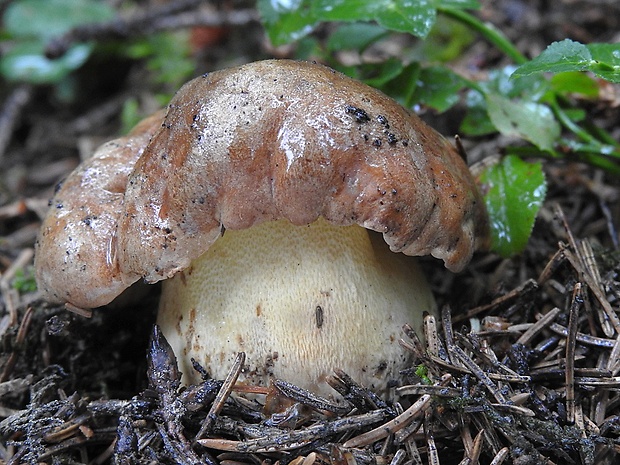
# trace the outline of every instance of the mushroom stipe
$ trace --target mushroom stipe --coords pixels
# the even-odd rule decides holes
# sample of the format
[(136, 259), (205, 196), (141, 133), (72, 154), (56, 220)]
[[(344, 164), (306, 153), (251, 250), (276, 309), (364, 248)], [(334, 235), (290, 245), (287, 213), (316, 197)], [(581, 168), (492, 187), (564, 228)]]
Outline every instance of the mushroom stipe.
[[(198, 382), (201, 377), (191, 369), (191, 357), (196, 360), (218, 379), (225, 377), (238, 351), (246, 352), (245, 382), (264, 386), (274, 376), (326, 396), (333, 392), (325, 380), (337, 367), (377, 392), (383, 392), (406, 364), (406, 352), (399, 346), (401, 327), (408, 323), (421, 328), (423, 312), (435, 312), (434, 300), (424, 276), (410, 257), (392, 253), (381, 239), (358, 225), (336, 226), (320, 219), (306, 226), (295, 226), (286, 220), (268, 221), (241, 231), (228, 231), (188, 268), (164, 283), (157, 322), (177, 356), (185, 381)], [(316, 316), (317, 305), (322, 309), (322, 324), (318, 328)]]
[(361, 382), (381, 390), (406, 362), (395, 350), (401, 324), (420, 322), (422, 311), (434, 311), (434, 301), (420, 272), (403, 255), (384, 251), (365, 229), (380, 233), (390, 250), (408, 255), (432, 255), (443, 260), (448, 269), (459, 272), (468, 262), (475, 250), (488, 246), (488, 221), (481, 197), (465, 163), (452, 145), (413, 114), (382, 93), (317, 63), (269, 60), (211, 73), (194, 79), (180, 89), (165, 113), (159, 112), (138, 125), (130, 135), (103, 145), (58, 188), (37, 242), (35, 263), (39, 288), (46, 299), (88, 309), (107, 304), (138, 279), (151, 283), (176, 276), (164, 284), (159, 320), (183, 368), (187, 382), (193, 379), (188, 357), (195, 356), (216, 377), (228, 371), (230, 361), (239, 350), (248, 352), (247, 382), (267, 383), (272, 375), (320, 392), (333, 368), (343, 369)]

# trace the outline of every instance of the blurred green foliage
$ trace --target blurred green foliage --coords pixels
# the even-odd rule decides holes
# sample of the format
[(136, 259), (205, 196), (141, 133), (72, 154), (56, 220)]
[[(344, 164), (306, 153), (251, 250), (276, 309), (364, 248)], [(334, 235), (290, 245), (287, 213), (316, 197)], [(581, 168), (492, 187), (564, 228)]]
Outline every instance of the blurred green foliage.
[(0, 73), (6, 80), (42, 84), (51, 84), (58, 83), (70, 73), (84, 64), (93, 50), (92, 45), (86, 44), (73, 45), (60, 59), (51, 59), (45, 56), (45, 49), (50, 39), (61, 35), (76, 26), (88, 23), (98, 22), (113, 19), (115, 12), (106, 3), (93, 0), (21, 0), (10, 3), (3, 17), (3, 41), (11, 43), (8, 49), (0, 59)]
[(22, 269), (18, 269), (15, 273), (12, 283), (12, 287), (20, 293), (23, 294), (36, 291), (37, 290), (37, 286), (34, 274), (31, 269), (26, 270)]
[[(56, 39), (76, 27), (99, 24), (114, 20), (117, 13), (108, 2), (97, 0), (15, 0), (7, 7), (2, 18), (2, 28), (0, 32), (4, 53), (0, 58), (0, 77), (10, 83), (28, 83), (38, 85), (51, 85), (57, 98), (66, 102), (76, 99), (73, 72), (80, 68), (95, 54), (114, 59), (128, 58), (137, 62), (143, 62), (150, 75), (150, 88), (156, 93), (155, 97), (161, 106), (166, 105), (174, 92), (193, 75), (195, 68), (191, 56), (187, 31), (155, 33), (139, 38), (98, 47), (90, 43), (73, 44), (60, 58), (53, 59), (46, 57), (45, 52), (51, 40)], [(122, 114), (123, 132), (126, 132), (145, 116), (140, 109), (140, 103), (137, 96), (125, 102)]]
[[(155, 93), (154, 96), (161, 108), (168, 104), (172, 96), (195, 72), (195, 66), (191, 54), (187, 30), (178, 32), (162, 32), (145, 37), (125, 45), (123, 49), (123, 54), (131, 59), (144, 61), (151, 78), (151, 87)], [(122, 133), (127, 133), (144, 117), (137, 98), (131, 98), (126, 101), (121, 114)]]

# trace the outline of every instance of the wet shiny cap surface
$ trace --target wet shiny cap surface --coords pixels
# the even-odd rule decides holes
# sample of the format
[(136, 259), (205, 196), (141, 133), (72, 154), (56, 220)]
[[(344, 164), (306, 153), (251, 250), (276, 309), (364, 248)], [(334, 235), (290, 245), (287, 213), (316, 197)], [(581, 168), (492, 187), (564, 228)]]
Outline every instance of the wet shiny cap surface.
[[(381, 233), (392, 251), (412, 255), (432, 255), (443, 260), (450, 270), (459, 271), (468, 263), (474, 251), (488, 244), (488, 222), (484, 206), (471, 174), (453, 145), (413, 114), (382, 93), (320, 64), (282, 60), (269, 60), (211, 73), (188, 82), (172, 100), (165, 117), (116, 142), (129, 156), (113, 156), (99, 149), (87, 167), (80, 166), (56, 193), (37, 245), (37, 275), (44, 297), (86, 308), (107, 304), (126, 287), (142, 277), (150, 283), (173, 276), (209, 248), (225, 229), (244, 229), (261, 222), (284, 218), (297, 225), (308, 224), (321, 217), (336, 225), (356, 224)], [(106, 217), (105, 228), (92, 220), (87, 228), (74, 226), (95, 211), (97, 218)], [(115, 189), (104, 183), (89, 183), (95, 164), (99, 179), (109, 178)], [(71, 215), (53, 205), (71, 203)], [(95, 199), (100, 207), (89, 204)]]

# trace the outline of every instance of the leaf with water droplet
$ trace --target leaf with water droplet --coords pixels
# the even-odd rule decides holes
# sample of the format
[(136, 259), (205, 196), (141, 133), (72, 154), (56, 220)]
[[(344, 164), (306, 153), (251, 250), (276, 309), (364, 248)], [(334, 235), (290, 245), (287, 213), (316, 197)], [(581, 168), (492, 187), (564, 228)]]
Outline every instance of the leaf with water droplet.
[(538, 212), (546, 195), (546, 182), (541, 163), (529, 163), (514, 155), (510, 155), (504, 158), (497, 164), (487, 167), (480, 176), (479, 180), (483, 193), (490, 220), (492, 240), (492, 249), (504, 257), (508, 257), (522, 251), (525, 247), (529, 238)]

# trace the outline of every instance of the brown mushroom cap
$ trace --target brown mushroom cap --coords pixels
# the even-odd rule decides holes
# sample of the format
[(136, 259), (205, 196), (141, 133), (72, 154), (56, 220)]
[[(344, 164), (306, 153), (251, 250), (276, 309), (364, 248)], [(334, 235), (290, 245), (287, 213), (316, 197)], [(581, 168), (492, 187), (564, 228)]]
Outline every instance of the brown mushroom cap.
[(119, 216), (122, 211), (128, 177), (152, 136), (160, 128), (164, 115), (164, 111), (159, 111), (139, 123), (127, 136), (107, 142), (98, 148), (91, 158), (85, 161), (56, 188), (56, 194), (50, 202), (50, 208), (41, 228), (36, 244), (35, 266), (38, 288), (46, 299), (52, 302), (67, 302), (82, 308), (91, 308), (108, 303), (136, 280), (119, 272), (118, 262), (115, 257), (116, 232)]
[[(120, 141), (134, 156), (107, 158), (101, 151), (88, 167), (79, 168), (64, 184), (51, 203), (62, 207), (52, 208), (44, 224), (37, 248), (37, 278), (46, 298), (90, 309), (110, 302), (126, 287), (140, 278), (152, 283), (172, 276), (206, 251), (225, 229), (245, 229), (257, 223), (284, 218), (297, 225), (308, 224), (320, 217), (335, 225), (357, 224), (382, 233), (391, 250), (409, 255), (432, 255), (443, 260), (448, 268), (457, 272), (467, 264), (475, 249), (488, 244), (488, 223), (483, 203), (468, 168), (452, 145), (415, 115), (380, 92), (320, 64), (273, 59), (208, 74), (188, 82), (173, 99), (161, 127), (144, 149), (153, 126)], [(130, 172), (125, 192), (121, 182), (112, 189), (104, 182), (94, 182), (93, 169), (105, 178), (114, 167), (122, 171), (121, 180)], [(106, 220), (84, 222), (89, 215)]]

